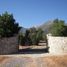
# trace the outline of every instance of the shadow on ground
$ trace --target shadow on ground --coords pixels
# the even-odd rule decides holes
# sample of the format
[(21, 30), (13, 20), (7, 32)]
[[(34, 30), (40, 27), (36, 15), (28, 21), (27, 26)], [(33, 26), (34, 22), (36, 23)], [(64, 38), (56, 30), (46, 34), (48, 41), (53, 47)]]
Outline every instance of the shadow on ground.
[(26, 49), (20, 49), (18, 53), (19, 54), (36, 54), (47, 53), (48, 51), (48, 49), (34, 49), (28, 48)]

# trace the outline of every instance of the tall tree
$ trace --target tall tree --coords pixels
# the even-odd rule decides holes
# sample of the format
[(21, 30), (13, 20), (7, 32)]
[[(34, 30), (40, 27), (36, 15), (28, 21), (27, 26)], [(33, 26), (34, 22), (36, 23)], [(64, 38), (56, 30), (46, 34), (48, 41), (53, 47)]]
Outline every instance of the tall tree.
[(65, 24), (63, 20), (60, 20), (56, 19), (56, 21), (55, 19), (51, 30), (51, 34), (54, 36), (66, 36), (63, 34), (67, 33), (65, 32), (67, 29), (65, 26)]
[(9, 37), (15, 35), (13, 34), (17, 34), (20, 28), (18, 24), (17, 22), (16, 24), (15, 18), (14, 20), (13, 14), (8, 14), (10, 13), (6, 12), (1, 15), (0, 16), (0, 36), (5, 37)]

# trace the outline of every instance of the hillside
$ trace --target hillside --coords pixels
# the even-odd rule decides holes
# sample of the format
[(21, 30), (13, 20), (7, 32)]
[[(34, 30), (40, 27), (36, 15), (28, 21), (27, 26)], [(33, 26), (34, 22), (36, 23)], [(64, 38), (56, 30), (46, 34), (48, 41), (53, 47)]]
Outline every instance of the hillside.
[[(49, 33), (51, 29), (53, 22), (54, 21), (49, 21), (45, 22), (41, 25), (35, 28), (37, 29), (41, 28), (45, 33)], [(28, 29), (23, 27), (22, 27), (20, 31), (20, 33), (26, 33), (24, 32)]]
[(51, 29), (53, 22), (54, 21), (49, 21), (47, 22), (46, 22), (38, 27), (37, 28), (37, 29), (40, 28), (46, 33), (49, 33)]
[(19, 32), (19, 33), (23, 33), (24, 34), (26, 30), (26, 28), (22, 27)]

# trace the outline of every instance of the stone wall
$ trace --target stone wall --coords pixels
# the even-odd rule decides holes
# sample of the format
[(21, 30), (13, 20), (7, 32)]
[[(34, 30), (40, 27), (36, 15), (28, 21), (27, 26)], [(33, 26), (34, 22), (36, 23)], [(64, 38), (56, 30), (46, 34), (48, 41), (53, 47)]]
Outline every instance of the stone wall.
[(57, 37), (51, 36), (47, 36), (49, 49), (49, 53), (67, 53), (67, 37)]
[(18, 43), (18, 39), (17, 36), (12, 37), (6, 38), (1, 38), (0, 41), (0, 54), (9, 54), (13, 53), (18, 52), (19, 47)]

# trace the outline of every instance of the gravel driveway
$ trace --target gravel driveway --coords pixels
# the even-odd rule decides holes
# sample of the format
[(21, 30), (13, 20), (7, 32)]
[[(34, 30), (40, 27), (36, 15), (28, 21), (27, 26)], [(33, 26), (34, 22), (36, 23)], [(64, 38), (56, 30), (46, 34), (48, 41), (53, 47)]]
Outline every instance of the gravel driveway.
[(15, 57), (17, 56), (12, 57), (14, 56), (10, 57), (6, 57), (8, 56), (4, 57), (6, 56), (2, 57), (4, 56), (0, 57), (0, 67), (67, 67), (67, 55), (59, 55), (61, 56), (57, 55), (59, 56), (50, 56), (38, 57), (34, 57), (30, 56), (32, 57), (19, 56)]

